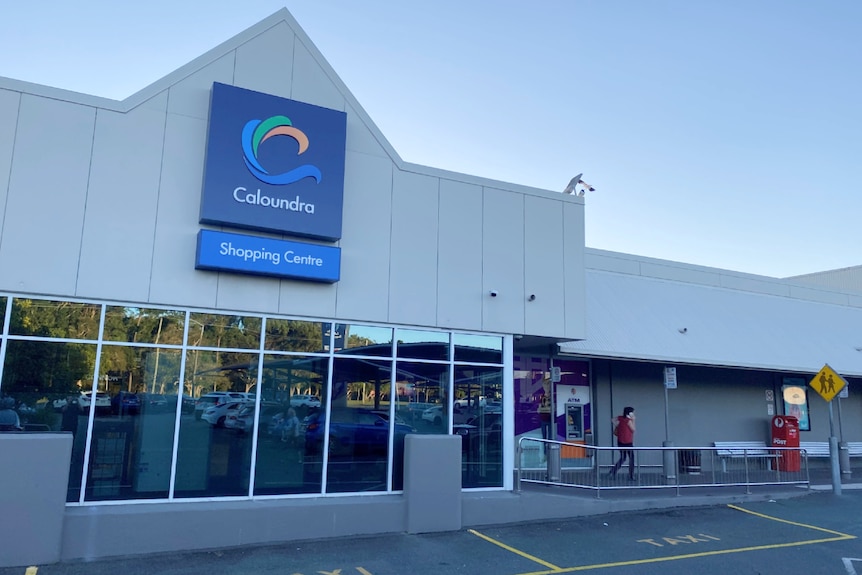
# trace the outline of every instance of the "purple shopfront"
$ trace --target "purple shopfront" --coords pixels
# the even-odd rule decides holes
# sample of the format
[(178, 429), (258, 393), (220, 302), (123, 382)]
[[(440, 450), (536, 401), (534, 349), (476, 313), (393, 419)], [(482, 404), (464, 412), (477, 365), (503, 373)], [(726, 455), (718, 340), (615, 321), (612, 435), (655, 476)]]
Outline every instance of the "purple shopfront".
[[(552, 359), (541, 357), (515, 355), (514, 360), (515, 421), (515, 440), (525, 437), (548, 439), (569, 442), (573, 446), (564, 446), (561, 455), (564, 459), (588, 457), (580, 445), (592, 443), (592, 424), (589, 362), (583, 361)], [(554, 368), (558, 368), (559, 377), (554, 377)]]

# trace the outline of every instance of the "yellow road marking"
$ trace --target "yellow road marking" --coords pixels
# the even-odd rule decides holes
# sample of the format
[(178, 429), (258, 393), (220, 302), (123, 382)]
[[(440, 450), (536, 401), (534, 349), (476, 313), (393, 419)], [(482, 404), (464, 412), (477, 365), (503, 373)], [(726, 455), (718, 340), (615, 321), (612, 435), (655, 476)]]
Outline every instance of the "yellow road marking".
[(530, 560), (545, 566), (551, 569), (551, 571), (542, 573), (552, 573), (561, 572), (560, 568), (550, 563), (526, 553), (505, 544), (481, 533), (471, 529), (467, 531), (491, 543), (516, 554)]
[(753, 515), (775, 521), (820, 531), (839, 536), (844, 539), (852, 539), (856, 537), (854, 536), (815, 526), (791, 521), (770, 516), (749, 510), (730, 504), (727, 507)]
[(38, 567), (32, 566), (31, 566), (26, 569), (25, 574), (26, 575), (36, 575), (38, 571)]
[(786, 543), (772, 544), (739, 548), (709, 551), (663, 557), (588, 565), (565, 568), (558, 567), (523, 552), (517, 550), (472, 530), (470, 532), (512, 552), (547, 566), (551, 570), (522, 573), (517, 575), (550, 575), (607, 568), (665, 562), (686, 559), (754, 551), (784, 548), (854, 539), (856, 536), (843, 533), (815, 526), (782, 519), (755, 512), (733, 505), (727, 507), (763, 518), (783, 523), (819, 531), (834, 535), (835, 537)]

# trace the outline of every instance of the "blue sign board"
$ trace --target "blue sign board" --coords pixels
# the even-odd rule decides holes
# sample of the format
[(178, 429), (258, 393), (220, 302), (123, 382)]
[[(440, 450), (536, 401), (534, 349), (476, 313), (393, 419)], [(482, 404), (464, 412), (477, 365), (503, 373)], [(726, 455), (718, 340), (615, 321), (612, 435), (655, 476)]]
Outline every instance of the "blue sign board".
[(333, 246), (326, 246), (208, 230), (200, 230), (198, 234), (196, 261), (196, 269), (222, 271), (333, 283), (339, 281), (341, 249)]
[(212, 89), (200, 218), (203, 223), (274, 232), (333, 241), (341, 238), (346, 134), (346, 113), (219, 83), (214, 83)]

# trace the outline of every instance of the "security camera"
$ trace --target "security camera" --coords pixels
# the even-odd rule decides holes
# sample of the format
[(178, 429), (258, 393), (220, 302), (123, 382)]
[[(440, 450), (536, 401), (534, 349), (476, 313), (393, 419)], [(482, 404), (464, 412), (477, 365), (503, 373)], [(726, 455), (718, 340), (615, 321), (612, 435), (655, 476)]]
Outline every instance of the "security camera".
[(490, 296), (492, 297), (496, 297), (498, 296), (498, 292), (495, 290), (491, 290), (490, 292)]
[(536, 299), (536, 295), (534, 294), (530, 294), (528, 297), (528, 301), (534, 301)]

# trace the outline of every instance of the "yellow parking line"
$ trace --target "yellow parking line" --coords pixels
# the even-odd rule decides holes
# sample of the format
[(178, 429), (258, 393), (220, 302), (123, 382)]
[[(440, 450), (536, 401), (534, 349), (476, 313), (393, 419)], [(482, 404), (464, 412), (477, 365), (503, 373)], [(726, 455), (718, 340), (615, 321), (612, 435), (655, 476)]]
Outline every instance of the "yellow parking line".
[(786, 543), (764, 545), (711, 551), (663, 557), (579, 566), (566, 568), (561, 568), (544, 562), (526, 554), (510, 548), (498, 542), (474, 532), (476, 534), (500, 546), (546, 565), (552, 570), (523, 573), (517, 575), (547, 575), (601, 569), (606, 568), (654, 563), (745, 552), (784, 548), (854, 539), (856, 536), (842, 533), (823, 528), (782, 519), (755, 512), (733, 505), (727, 505), (731, 508), (763, 518), (831, 534), (835, 537)]
[(560, 568), (548, 562), (514, 548), (483, 534), (471, 529), (467, 532), (469, 532), (491, 543), (525, 558), (550, 568), (552, 570), (544, 573), (556, 573), (561, 571)]
[(752, 511), (730, 504), (727, 507), (753, 515), (775, 521), (820, 531), (839, 536), (843, 539), (851, 539), (856, 538), (855, 536), (846, 534), (816, 526), (800, 523), (774, 517)]
[(26, 569), (25, 574), (26, 575), (36, 575), (38, 571), (38, 567), (32, 566), (31, 566)]

